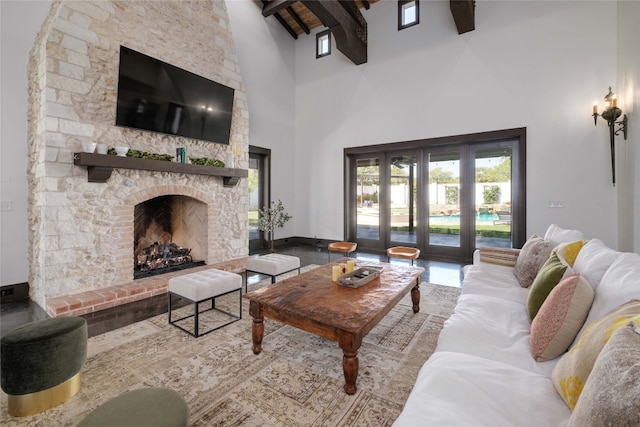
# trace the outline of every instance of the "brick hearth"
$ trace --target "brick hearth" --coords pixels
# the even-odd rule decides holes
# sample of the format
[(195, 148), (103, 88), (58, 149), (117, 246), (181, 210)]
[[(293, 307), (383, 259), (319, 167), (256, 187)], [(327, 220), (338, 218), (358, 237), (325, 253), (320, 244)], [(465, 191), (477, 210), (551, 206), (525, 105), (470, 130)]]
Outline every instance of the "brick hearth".
[(50, 317), (77, 316), (95, 312), (131, 302), (148, 298), (166, 293), (169, 279), (183, 275), (214, 268), (239, 274), (243, 274), (246, 269), (246, 262), (249, 257), (242, 257), (225, 262), (197, 267), (189, 269), (140, 279), (126, 283), (101, 289), (54, 298), (47, 300), (46, 311)]

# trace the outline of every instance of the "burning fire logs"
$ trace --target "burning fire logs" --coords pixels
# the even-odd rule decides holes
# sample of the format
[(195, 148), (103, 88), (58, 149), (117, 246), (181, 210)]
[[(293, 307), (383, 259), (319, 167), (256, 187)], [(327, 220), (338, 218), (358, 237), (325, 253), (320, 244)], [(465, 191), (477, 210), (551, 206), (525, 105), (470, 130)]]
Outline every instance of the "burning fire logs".
[(191, 248), (182, 248), (174, 243), (164, 244), (154, 242), (153, 244), (144, 248), (136, 257), (136, 261), (138, 269), (143, 272), (171, 267), (192, 262), (192, 257), (190, 256)]

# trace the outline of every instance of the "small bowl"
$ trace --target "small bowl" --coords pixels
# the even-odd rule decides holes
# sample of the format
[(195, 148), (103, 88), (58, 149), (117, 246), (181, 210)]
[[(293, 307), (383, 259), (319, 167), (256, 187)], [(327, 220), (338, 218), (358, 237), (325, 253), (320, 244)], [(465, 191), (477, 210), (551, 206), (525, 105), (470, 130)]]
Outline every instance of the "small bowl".
[(116, 146), (115, 149), (118, 156), (125, 157), (129, 150), (129, 147), (123, 146)]
[(97, 153), (100, 154), (107, 154), (108, 152), (108, 145), (104, 144), (97, 144)]
[(87, 153), (94, 153), (97, 144), (94, 142), (82, 142), (82, 150)]

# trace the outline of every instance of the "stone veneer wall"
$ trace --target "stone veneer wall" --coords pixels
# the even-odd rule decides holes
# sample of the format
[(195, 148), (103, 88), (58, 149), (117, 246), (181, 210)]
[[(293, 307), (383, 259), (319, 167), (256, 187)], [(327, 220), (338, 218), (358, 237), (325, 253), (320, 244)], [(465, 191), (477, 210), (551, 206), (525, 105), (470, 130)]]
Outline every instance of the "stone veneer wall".
[[(54, 2), (31, 53), (29, 72), (29, 224), (30, 250), (29, 254), (31, 298), (45, 308), (47, 299), (99, 289), (131, 281), (133, 276), (133, 213), (135, 204), (160, 195), (174, 194), (192, 197), (208, 205), (206, 225), (208, 234), (207, 264), (248, 255), (247, 215), (248, 205), (247, 180), (243, 179), (233, 188), (224, 188), (221, 177), (116, 169), (107, 183), (88, 183), (86, 168), (73, 165), (73, 153), (81, 151), (82, 141), (94, 141), (112, 146), (123, 145), (136, 149), (175, 155), (175, 147), (185, 146), (189, 156), (218, 158), (225, 161), (229, 152), (235, 154), (235, 167), (246, 168), (248, 164), (248, 109), (226, 8), (224, 1), (67, 1), (59, 0)], [(115, 127), (116, 102), (120, 44), (236, 89), (230, 146)]]

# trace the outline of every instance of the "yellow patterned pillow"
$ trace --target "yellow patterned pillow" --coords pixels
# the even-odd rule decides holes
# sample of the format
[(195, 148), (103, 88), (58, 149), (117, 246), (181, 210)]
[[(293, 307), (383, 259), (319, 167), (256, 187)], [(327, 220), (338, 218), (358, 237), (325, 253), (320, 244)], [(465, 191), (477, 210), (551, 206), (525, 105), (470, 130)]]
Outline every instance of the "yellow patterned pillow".
[(555, 248), (556, 253), (564, 259), (569, 266), (573, 267), (575, 261), (580, 251), (586, 242), (587, 241), (581, 240), (572, 242), (562, 243)]
[(571, 410), (575, 408), (577, 401), (592, 370), (597, 357), (613, 333), (618, 329), (626, 325), (631, 321), (640, 326), (640, 300), (631, 300), (615, 309), (600, 319), (591, 323), (580, 337), (578, 341), (560, 360), (554, 369), (552, 375), (552, 379), (554, 386)]
[(640, 426), (640, 366), (640, 329), (631, 322), (617, 330), (611, 337), (598, 356), (588, 380), (569, 421), (568, 427), (601, 426)]

